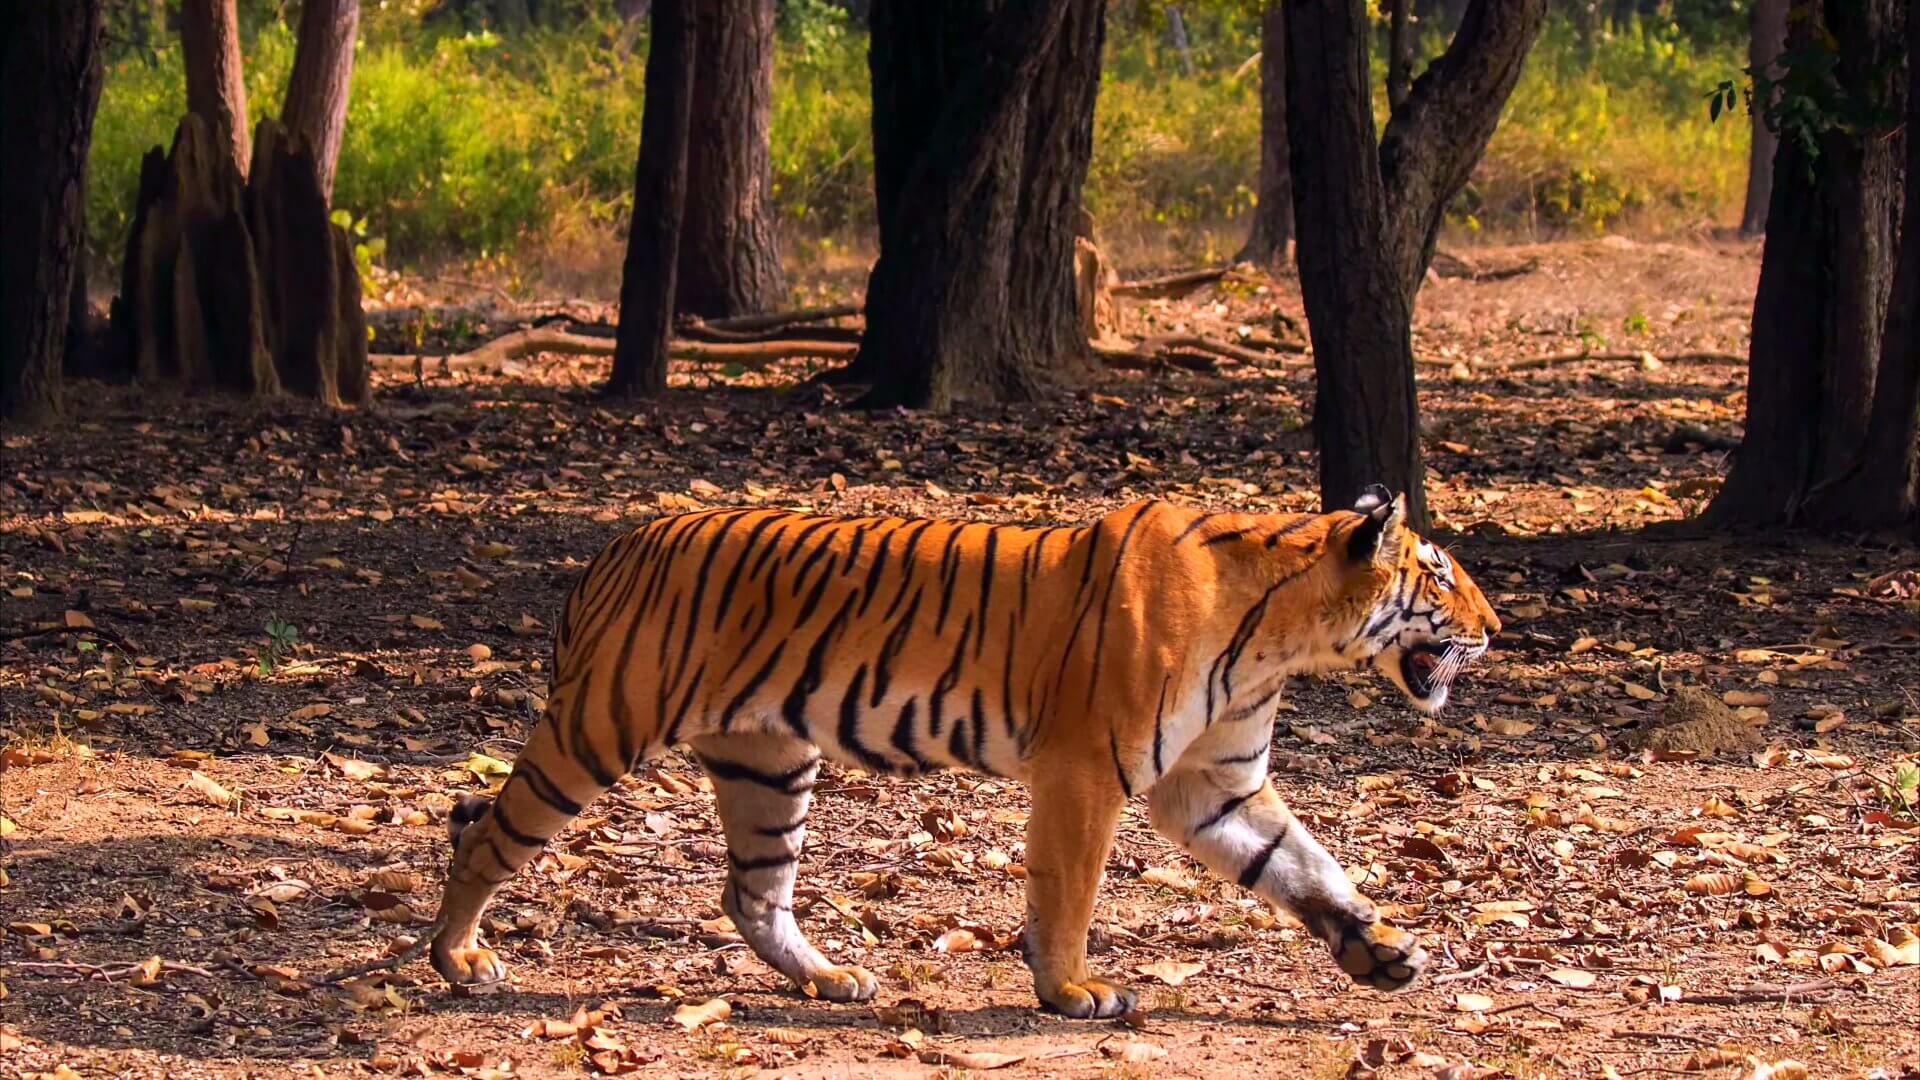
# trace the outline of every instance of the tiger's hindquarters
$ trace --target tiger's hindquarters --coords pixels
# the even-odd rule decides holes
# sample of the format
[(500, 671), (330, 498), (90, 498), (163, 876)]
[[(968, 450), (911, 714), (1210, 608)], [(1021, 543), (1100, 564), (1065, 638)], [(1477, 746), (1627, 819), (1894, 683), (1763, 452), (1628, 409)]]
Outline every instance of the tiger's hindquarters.
[(479, 920), (494, 892), (542, 850), (548, 840), (618, 779), (596, 763), (592, 768), (562, 747), (556, 727), (557, 711), (551, 710), (536, 727), (499, 796), (483, 810), (470, 800), (457, 807), (449, 820), (456, 850), (439, 913), (439, 930), (432, 945), (431, 960), (437, 971), (453, 985), (472, 985), (496, 982), (505, 976), (504, 964), (478, 941)]

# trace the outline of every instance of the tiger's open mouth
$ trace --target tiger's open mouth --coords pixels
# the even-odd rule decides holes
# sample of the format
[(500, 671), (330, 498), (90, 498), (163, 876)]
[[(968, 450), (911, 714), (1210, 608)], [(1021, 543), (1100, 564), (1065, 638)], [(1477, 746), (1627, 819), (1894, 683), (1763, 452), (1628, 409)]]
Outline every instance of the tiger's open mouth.
[(1423, 642), (1404, 649), (1400, 659), (1400, 672), (1406, 688), (1415, 698), (1426, 699), (1434, 697), (1437, 691), (1445, 690), (1453, 674), (1458, 672), (1458, 664), (1446, 664), (1449, 652), (1454, 651), (1454, 647), (1448, 643), (1434, 642)]

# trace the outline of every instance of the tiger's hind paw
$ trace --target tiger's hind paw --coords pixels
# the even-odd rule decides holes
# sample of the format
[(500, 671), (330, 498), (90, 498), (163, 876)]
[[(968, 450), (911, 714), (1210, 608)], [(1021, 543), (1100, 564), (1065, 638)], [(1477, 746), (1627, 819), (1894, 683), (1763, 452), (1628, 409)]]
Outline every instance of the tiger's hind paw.
[(1106, 1019), (1121, 1016), (1133, 1010), (1137, 1003), (1137, 994), (1128, 988), (1096, 978), (1088, 978), (1078, 982), (1064, 983), (1048, 992), (1042, 989), (1040, 996), (1045, 1007), (1067, 1017), (1077, 1019)]
[(489, 985), (504, 980), (506, 973), (504, 965), (492, 950), (480, 946), (441, 948), (436, 945), (431, 954), (432, 965), (450, 985), (465, 987)]
[(846, 965), (826, 968), (812, 974), (802, 988), (811, 995), (825, 1001), (842, 1003), (866, 1001), (874, 997), (878, 990), (877, 980), (869, 971), (856, 965)]
[(1413, 934), (1378, 921), (1354, 926), (1330, 946), (1337, 963), (1356, 982), (1383, 992), (1395, 992), (1405, 989), (1416, 980), (1428, 961), (1428, 955)]

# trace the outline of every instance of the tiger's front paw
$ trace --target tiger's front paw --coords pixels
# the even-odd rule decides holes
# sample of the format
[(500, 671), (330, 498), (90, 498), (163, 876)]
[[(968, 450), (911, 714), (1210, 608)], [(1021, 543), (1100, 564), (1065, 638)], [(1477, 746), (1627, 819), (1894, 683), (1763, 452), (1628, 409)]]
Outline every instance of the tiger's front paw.
[(1376, 920), (1368, 923), (1357, 923), (1343, 931), (1329, 946), (1339, 966), (1357, 982), (1383, 992), (1395, 992), (1407, 988), (1418, 976), (1428, 961), (1428, 954), (1411, 933)]
[(1077, 1019), (1103, 1019), (1117, 1017), (1132, 1011), (1137, 1003), (1137, 994), (1128, 988), (1096, 978), (1088, 978), (1078, 982), (1065, 982), (1051, 988), (1040, 986), (1037, 990), (1044, 1006), (1067, 1017)]
[(842, 1003), (866, 1001), (877, 995), (878, 983), (874, 976), (865, 969), (856, 965), (842, 965), (823, 969), (812, 974), (802, 989), (810, 990), (811, 995), (825, 1001)]
[(504, 965), (492, 950), (478, 946), (441, 948), (437, 942), (431, 952), (431, 960), (434, 967), (449, 984), (456, 986), (482, 986), (502, 981), (506, 974)]

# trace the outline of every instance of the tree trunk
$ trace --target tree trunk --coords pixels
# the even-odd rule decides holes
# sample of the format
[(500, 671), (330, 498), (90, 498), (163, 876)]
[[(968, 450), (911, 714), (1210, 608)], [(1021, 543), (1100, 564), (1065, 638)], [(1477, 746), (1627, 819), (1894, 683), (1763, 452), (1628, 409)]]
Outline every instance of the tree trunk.
[(1288, 122), (1295, 184), (1297, 254), (1319, 385), (1314, 420), (1319, 443), (1322, 500), (1328, 509), (1350, 506), (1367, 484), (1382, 483), (1406, 496), (1409, 519), (1422, 528), (1427, 522), (1410, 333), (1413, 298), (1429, 261), (1446, 204), (1461, 189), (1490, 136), (1545, 14), (1545, 0), (1472, 0), (1447, 51), (1415, 82), (1376, 146), (1368, 56), (1370, 32), (1364, 0), (1291, 0), (1286, 17)]
[(67, 349), (75, 266), (84, 242), (83, 217), (87, 153), (103, 76), (102, 49), (103, 4), (98, 0), (62, 0), (56, 3), (25, 2), (0, 5), (0, 69), (6, 72), (8, 103), (0, 120), (0, 152), (6, 164), (0, 171), (0, 246), (0, 419), (33, 424), (59, 412), (59, 376)]
[(183, 0), (180, 17), (180, 37), (186, 78), (188, 110), (202, 117), (210, 129), (216, 143), (228, 152), (234, 173), (244, 176), (250, 169), (250, 135), (238, 23), (234, 0)]
[(932, 5), (894, 0), (873, 5), (871, 48), (876, 199), (880, 229), (880, 257), (868, 281), (866, 334), (848, 377), (873, 381), (866, 405), (946, 409), (957, 399), (1029, 400), (1049, 378), (1073, 378), (1090, 363), (1073, 281), (1074, 227), (1088, 162), (1103, 29), (1103, 0), (1008, 0)]
[(330, 203), (347, 110), (360, 0), (303, 0), (295, 57), (281, 123), (290, 137), (311, 150), (323, 199)]
[(1810, 517), (1848, 528), (1891, 528), (1920, 518), (1920, 377), (1920, 133), (1920, 21), (1909, 9), (1906, 16), (1907, 70), (1904, 143), (1904, 206), (1900, 213), (1900, 238), (1887, 307), (1866, 433), (1858, 457), (1858, 467), (1838, 480), (1832, 490), (1813, 499)]
[(1183, 75), (1190, 79), (1194, 74), (1189, 37), (1182, 12), (1177, 5), (1167, 5), (1165, 11), (1171, 42), (1179, 59)]
[[(1740, 232), (1745, 237), (1756, 237), (1765, 233), (1772, 188), (1774, 159), (1778, 138), (1766, 121), (1767, 100), (1757, 98), (1750, 103), (1751, 139), (1747, 183)], [(1752, 71), (1777, 78), (1781, 72), (1774, 62), (1786, 44), (1788, 0), (1753, 0), (1750, 15), (1749, 57)]]
[(654, 0), (651, 10), (651, 37), (646, 72), (641, 138), (635, 173), (634, 203), (623, 270), (615, 356), (607, 394), (626, 397), (653, 395), (665, 390), (680, 237), (686, 202), (692, 95), (696, 77), (699, 0)]
[(1405, 101), (1410, 91), (1413, 46), (1409, 16), (1410, 0), (1390, 0), (1390, 20), (1388, 42), (1389, 47), (1387, 85), (1390, 108), (1399, 108)]
[(676, 310), (706, 318), (729, 317), (779, 308), (787, 295), (774, 222), (769, 145), (775, 24), (775, 0), (711, 0), (699, 24), (691, 109), (702, 121), (691, 130), (687, 159), (687, 203), (679, 251)]
[(1286, 119), (1285, 10), (1283, 0), (1267, 0), (1262, 11), (1261, 36), (1261, 156), (1255, 208), (1249, 238), (1235, 259), (1274, 269), (1285, 261), (1294, 232), (1294, 207)]
[[(1775, 156), (1773, 190), (1752, 327), (1745, 434), (1726, 482), (1707, 512), (1716, 525), (1814, 524), (1847, 529), (1863, 524), (1854, 500), (1843, 496), (1863, 459), (1895, 261), (1901, 192), (1901, 140), (1888, 131), (1853, 129), (1826, 132), (1813, 156), (1795, 140), (1783, 140)], [(1899, 62), (1900, 0), (1815, 2), (1793, 31), (1795, 42), (1811, 42), (1830, 32), (1839, 44), (1834, 75), (1839, 91), (1858, 100), (1900, 106), (1907, 72)]]

